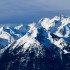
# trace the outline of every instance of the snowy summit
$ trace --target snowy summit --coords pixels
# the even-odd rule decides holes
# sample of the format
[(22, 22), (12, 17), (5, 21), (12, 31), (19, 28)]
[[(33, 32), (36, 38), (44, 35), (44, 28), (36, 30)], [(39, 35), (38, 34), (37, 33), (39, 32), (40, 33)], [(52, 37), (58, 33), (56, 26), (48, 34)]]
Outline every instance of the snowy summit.
[[(68, 67), (70, 70), (70, 59), (68, 59), (70, 54), (70, 17), (64, 16), (55, 16), (55, 17), (51, 19), (47, 18), (44, 18), (38, 21), (40, 22), (36, 23), (29, 24), (25, 26), (22, 24), (18, 26), (10, 28), (11, 27), (1, 27), (0, 30), (0, 59), (1, 57), (0, 62), (0, 66), (1, 64), (0, 69), (3, 70), (47, 70), (45, 69), (50, 70), (67, 70)], [(67, 59), (65, 58), (66, 56), (67, 58)], [(5, 58), (7, 59), (4, 59)]]

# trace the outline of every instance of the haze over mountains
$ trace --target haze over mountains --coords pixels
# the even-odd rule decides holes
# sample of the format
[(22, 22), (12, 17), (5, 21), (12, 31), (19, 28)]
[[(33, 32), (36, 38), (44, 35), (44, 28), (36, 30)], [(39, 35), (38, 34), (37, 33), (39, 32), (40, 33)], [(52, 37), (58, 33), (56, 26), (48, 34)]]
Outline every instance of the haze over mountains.
[(44, 18), (40, 19), (38, 23), (34, 23), (25, 25), (22, 24), (18, 26), (14, 27), (1, 27), (0, 30), (0, 69), (3, 70), (47, 70), (45, 69), (50, 70), (69, 70), (70, 68), (70, 56), (69, 58), (70, 54), (70, 17), (64, 16), (55, 16), (55, 17), (51, 19), (49, 18)]
[[(8, 16), (10, 16), (10, 17), (0, 18), (0, 23), (2, 23), (3, 26), (3, 25), (8, 23), (8, 24), (10, 23), (13, 26), (15, 22), (15, 24), (21, 24), (21, 23), (24, 23), (25, 24), (25, 23), (28, 24), (28, 23), (36, 22), (37, 23), (43, 16), (45, 18), (47, 17), (48, 18), (52, 19), (56, 14), (57, 16), (61, 15), (61, 14), (66, 16), (70, 16), (70, 10), (52, 10), (52, 11), (49, 11), (47, 10), (47, 11), (44, 11), (43, 10), (41, 11), (39, 10), (39, 11), (30, 12), (26, 14), (25, 16), (23, 12), (21, 13), (21, 12), (20, 13), (18, 12), (18, 14), (17, 13), (15, 13), (16, 14), (16, 16), (14, 15), (14, 13), (13, 13), (12, 14), (10, 13), (10, 15), (8, 15), (8, 12), (7, 13)], [(11, 15), (13, 14), (13, 16), (10, 16)], [(20, 14), (19, 16), (18, 14)], [(40, 9), (40, 8), (39, 8)], [(23, 13), (23, 14), (22, 13)], [(4, 14), (3, 14), (4, 15)], [(12, 24), (13, 24), (13, 25)]]

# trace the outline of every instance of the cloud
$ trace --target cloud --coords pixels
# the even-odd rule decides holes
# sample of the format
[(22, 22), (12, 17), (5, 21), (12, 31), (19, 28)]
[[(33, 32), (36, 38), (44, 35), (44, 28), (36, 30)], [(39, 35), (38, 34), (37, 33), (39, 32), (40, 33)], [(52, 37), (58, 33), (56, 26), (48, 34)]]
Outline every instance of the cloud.
[[(41, 13), (42, 15), (43, 13), (42, 12), (52, 11), (63, 10), (70, 9), (69, 5), (70, 6), (69, 2), (70, 4), (70, 0), (0, 0), (0, 21), (10, 20), (8, 21), (12, 20), (11, 21), (16, 19), (12, 19), (15, 18), (17, 19), (15, 20), (17, 20), (21, 21), (20, 20), (23, 16), (24, 19), (28, 17), (32, 16), (32, 17)], [(18, 17), (18, 19), (17, 18)]]

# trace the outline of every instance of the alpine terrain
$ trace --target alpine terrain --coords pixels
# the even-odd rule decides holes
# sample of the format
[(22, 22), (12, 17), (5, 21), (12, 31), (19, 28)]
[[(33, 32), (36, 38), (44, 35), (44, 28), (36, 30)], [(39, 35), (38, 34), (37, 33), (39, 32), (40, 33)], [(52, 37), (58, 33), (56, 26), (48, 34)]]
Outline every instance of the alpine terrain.
[(40, 19), (38, 23), (34, 23), (26, 25), (21, 24), (21, 25), (14, 27), (1, 27), (0, 30), (0, 70), (70, 70), (70, 17), (64, 16), (55, 16), (55, 17), (51, 19), (47, 18), (44, 18)]

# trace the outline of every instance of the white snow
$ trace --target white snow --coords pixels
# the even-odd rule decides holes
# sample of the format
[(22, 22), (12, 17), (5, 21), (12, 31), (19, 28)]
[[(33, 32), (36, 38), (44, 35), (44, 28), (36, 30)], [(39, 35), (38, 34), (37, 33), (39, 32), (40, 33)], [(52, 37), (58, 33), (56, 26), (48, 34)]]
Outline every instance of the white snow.
[(70, 52), (66, 51), (68, 50), (63, 50), (64, 52), (64, 54), (66, 54), (70, 53)]
[(15, 29), (19, 30), (22, 26), (23, 28), (23, 24), (20, 25), (13, 28)]
[[(40, 44), (40, 42), (35, 39), (36, 38), (38, 33), (38, 29), (41, 27), (43, 27), (45, 29), (43, 32), (45, 33), (43, 35), (45, 36), (44, 41), (46, 42), (42, 42), (42, 44), (47, 45), (45, 46), (50, 46), (51, 43), (55, 45), (61, 49), (63, 49), (64, 46), (67, 46), (66, 41), (62, 38), (66, 38), (69, 37), (70, 33), (70, 26), (68, 26), (70, 23), (70, 18), (68, 18), (70, 17), (66, 18), (62, 16), (62, 17), (55, 16), (55, 17), (51, 19), (47, 18), (44, 18), (42, 19), (37, 23), (28, 24), (28, 25), (27, 29), (25, 25), (23, 28), (23, 24), (19, 25), (20, 26), (14, 27), (12, 30), (10, 27), (6, 27), (6, 30), (7, 28), (10, 32), (11, 33), (7, 32), (6, 31), (4, 27), (1, 27), (0, 30), (0, 38), (2, 38), (8, 40), (8, 43), (13, 43), (11, 42), (15, 41), (12, 47), (11, 46), (12, 51), (15, 47), (16, 49), (16, 45), (18, 47), (22, 45), (23, 45), (23, 48), (26, 49), (31, 45), (34, 44), (32, 45), (36, 44), (38, 47)], [(54, 38), (52, 38), (51, 33), (57, 35), (59, 38), (60, 36), (60, 39), (56, 38), (58, 39)], [(23, 35), (21, 34), (21, 32), (25, 32), (27, 34)], [(64, 51), (65, 53), (69, 53), (65, 50)], [(18, 32), (14, 30), (16, 30), (20, 31)], [(15, 36), (16, 36), (19, 38), (15, 38)], [(50, 41), (47, 42), (48, 39)], [(63, 33), (64, 30), (64, 35)], [(61, 30), (62, 28), (62, 32)], [(12, 35), (16, 35), (14, 36)], [(46, 30), (46, 33), (45, 31)], [(4, 43), (4, 40), (3, 41)]]
[(31, 37), (36, 37), (38, 32), (37, 33), (37, 29), (35, 25), (37, 24), (35, 23), (31, 23), (33, 24), (29, 24), (30, 28), (31, 29), (27, 32), (31, 33)]
[(35, 27), (36, 23), (31, 23), (33, 24), (29, 24), (30, 28), (31, 29), (27, 32), (29, 33), (25, 33), (27, 34), (25, 35), (16, 41), (16, 45), (15, 43), (11, 49), (14, 49), (18, 44), (20, 46), (24, 44), (24, 47), (22, 48), (26, 49), (31, 45), (35, 43), (38, 45), (39, 45), (39, 42), (34, 38), (36, 37), (38, 32), (37, 33), (37, 28)]

